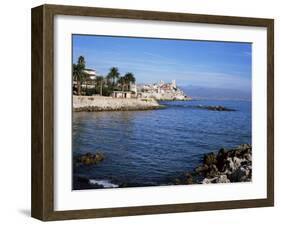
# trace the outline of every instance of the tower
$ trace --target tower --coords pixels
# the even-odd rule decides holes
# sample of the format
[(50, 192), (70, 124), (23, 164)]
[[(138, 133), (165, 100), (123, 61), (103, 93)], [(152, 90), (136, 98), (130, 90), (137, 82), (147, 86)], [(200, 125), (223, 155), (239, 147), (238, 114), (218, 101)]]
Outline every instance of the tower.
[(172, 87), (175, 88), (176, 88), (176, 80), (172, 80)]

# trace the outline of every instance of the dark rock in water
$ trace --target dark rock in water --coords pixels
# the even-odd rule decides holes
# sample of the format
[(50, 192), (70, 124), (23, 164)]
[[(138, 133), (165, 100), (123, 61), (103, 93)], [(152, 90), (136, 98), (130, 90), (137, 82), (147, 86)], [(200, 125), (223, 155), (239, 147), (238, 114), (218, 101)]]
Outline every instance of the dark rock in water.
[(199, 174), (203, 174), (209, 169), (208, 165), (204, 164), (206, 165), (202, 165), (195, 168), (195, 172)]
[(233, 173), (229, 175), (230, 180), (233, 182), (246, 182), (251, 181), (251, 177), (252, 171), (251, 167), (245, 166), (239, 166)]
[(180, 185), (195, 184), (196, 182), (195, 178), (193, 178), (193, 174), (188, 172), (189, 173), (186, 173), (182, 175), (178, 178), (174, 179), (175, 180), (171, 183), (169, 184), (173, 185), (172, 184), (176, 185)]
[[(226, 150), (228, 149), (220, 149), (217, 154), (213, 152), (204, 155), (203, 160), (203, 164), (196, 167), (194, 170), (193, 174), (185, 174), (188, 175), (193, 175), (190, 177), (185, 178), (192, 178), (192, 183), (194, 183), (194, 179), (197, 178), (197, 183), (209, 184), (210, 183), (219, 183), (242, 182), (246, 182), (251, 181), (252, 175), (252, 149), (251, 145), (247, 144), (243, 144), (234, 149)], [(186, 180), (181, 183), (188, 184)]]
[(197, 106), (197, 108), (209, 110), (214, 111), (237, 111), (234, 109), (226, 108), (226, 107), (218, 105), (219, 106), (206, 106), (201, 105)]
[(186, 173), (185, 176), (186, 177), (185, 182), (187, 184), (193, 184), (194, 182), (193, 183), (193, 178), (191, 174), (190, 173)]
[(89, 179), (85, 177), (77, 175), (74, 175), (73, 178), (73, 188), (74, 190), (78, 190), (91, 189), (102, 188), (102, 186), (93, 185), (89, 183)]
[(174, 182), (175, 185), (179, 185), (183, 183), (182, 182), (180, 179), (176, 178)]
[(225, 166), (226, 162), (227, 154), (226, 150), (223, 148), (221, 149), (220, 149), (218, 153), (216, 158), (217, 160), (217, 167), (219, 171), (224, 171)]
[[(146, 183), (139, 183), (131, 182), (127, 182), (125, 183), (120, 183), (118, 187), (120, 188), (135, 187), (145, 187), (154, 186), (158, 186), (158, 184), (156, 183), (148, 183), (150, 182)], [(174, 182), (173, 184), (175, 184)]]
[(98, 154), (97, 152), (94, 156), (95, 161), (98, 162), (105, 160), (104, 159), (104, 155), (103, 154), (98, 152)]
[(216, 177), (219, 173), (216, 165), (214, 164), (212, 164), (209, 168), (208, 172), (206, 173), (205, 173), (207, 177), (212, 178), (212, 177)]
[(89, 152), (85, 154), (78, 157), (77, 160), (78, 163), (83, 163), (81, 164), (88, 165), (97, 164), (102, 161), (104, 160), (104, 155), (102, 153), (98, 152), (94, 154)]
[(88, 184), (89, 182), (89, 180), (87, 178), (78, 176), (77, 175), (76, 180), (81, 183), (85, 183)]

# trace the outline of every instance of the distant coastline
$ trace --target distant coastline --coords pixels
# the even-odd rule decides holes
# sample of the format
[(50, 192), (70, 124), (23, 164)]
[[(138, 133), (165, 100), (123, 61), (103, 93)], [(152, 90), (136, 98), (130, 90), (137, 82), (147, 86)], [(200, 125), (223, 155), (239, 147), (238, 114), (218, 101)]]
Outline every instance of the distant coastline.
[(246, 91), (244, 90), (233, 89), (232, 87), (227, 87), (223, 88), (221, 87), (215, 88), (200, 86), (193, 86), (189, 85), (191, 86), (183, 86), (179, 87), (185, 92), (189, 92), (188, 93), (192, 98), (194, 100), (218, 100), (245, 101), (251, 101), (252, 99), (252, 94), (251, 90)]

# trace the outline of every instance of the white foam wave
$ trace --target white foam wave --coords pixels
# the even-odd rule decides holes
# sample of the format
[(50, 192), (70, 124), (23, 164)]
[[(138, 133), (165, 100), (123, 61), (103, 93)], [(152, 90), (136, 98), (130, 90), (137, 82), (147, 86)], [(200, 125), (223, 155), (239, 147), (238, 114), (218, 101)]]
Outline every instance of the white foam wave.
[(104, 186), (102, 187), (107, 188), (115, 188), (120, 187), (116, 184), (111, 183), (109, 180), (100, 180), (90, 179), (89, 182), (91, 184)]

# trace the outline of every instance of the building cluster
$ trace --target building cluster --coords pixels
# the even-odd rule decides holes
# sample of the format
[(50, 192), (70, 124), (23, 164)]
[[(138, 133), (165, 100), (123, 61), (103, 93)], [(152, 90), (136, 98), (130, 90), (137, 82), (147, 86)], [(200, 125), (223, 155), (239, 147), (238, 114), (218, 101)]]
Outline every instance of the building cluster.
[(173, 79), (171, 83), (166, 83), (163, 81), (158, 82), (160, 83), (148, 84), (130, 84), (130, 91), (114, 91), (113, 95), (111, 95), (115, 98), (153, 98), (157, 100), (191, 100), (191, 97), (187, 96), (181, 89), (177, 87), (175, 79), (174, 81)]
[[(165, 83), (165, 82), (161, 80), (160, 82), (151, 84), (135, 84), (131, 83), (129, 87), (130, 87), (130, 89), (126, 91), (113, 91), (112, 96), (114, 98), (153, 98), (157, 100), (191, 100), (191, 97), (187, 96), (176, 84), (176, 81), (174, 80), (173, 79), (171, 83)], [(81, 86), (83, 87), (94, 88), (95, 86), (94, 80), (96, 79), (97, 75), (97, 74), (96, 70), (90, 69), (85, 69), (84, 72), (87, 76), (87, 81)]]
[(137, 93), (143, 98), (154, 98), (158, 100), (190, 100), (191, 98), (186, 95), (181, 89), (177, 87), (175, 79), (174, 81), (173, 79), (171, 83), (166, 83), (163, 81), (158, 82), (160, 83), (139, 85), (135, 87), (137, 89)]

